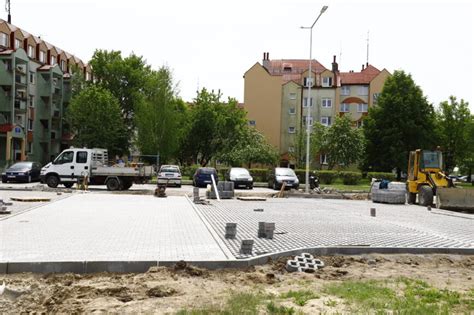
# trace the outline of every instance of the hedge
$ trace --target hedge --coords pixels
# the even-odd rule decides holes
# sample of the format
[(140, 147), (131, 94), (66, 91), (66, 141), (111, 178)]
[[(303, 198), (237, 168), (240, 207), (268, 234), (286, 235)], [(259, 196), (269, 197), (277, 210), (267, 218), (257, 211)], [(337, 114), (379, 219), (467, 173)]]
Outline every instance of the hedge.
[(344, 185), (357, 185), (357, 183), (361, 180), (362, 176), (362, 173), (358, 172), (346, 171), (341, 171), (340, 173), (339, 171), (339, 176), (342, 180)]
[(373, 178), (379, 179), (383, 179), (387, 180), (392, 181), (396, 180), (396, 175), (392, 173), (386, 172), (369, 172), (367, 173), (367, 177), (370, 181)]
[(271, 170), (265, 169), (260, 169), (254, 168), (256, 169), (249, 169), (249, 171), (251, 175), (253, 178), (254, 182), (268, 182), (268, 178), (270, 171)]
[(337, 171), (327, 170), (317, 170), (319, 171), (315, 171), (316, 176), (318, 177), (320, 182), (324, 184), (330, 184), (338, 177), (338, 173)]

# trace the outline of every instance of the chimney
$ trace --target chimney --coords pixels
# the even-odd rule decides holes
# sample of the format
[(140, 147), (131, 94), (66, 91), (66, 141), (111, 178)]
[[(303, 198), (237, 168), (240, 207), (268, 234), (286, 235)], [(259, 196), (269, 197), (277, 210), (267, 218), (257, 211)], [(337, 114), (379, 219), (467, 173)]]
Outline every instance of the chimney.
[(363, 63), (362, 66), (362, 72), (364, 69), (365, 65)]
[(268, 71), (269, 67), (269, 52), (264, 52), (263, 64), (263, 68), (264, 66)]
[(366, 68), (370, 67), (369, 66), (369, 63), (367, 61), (366, 63)]
[(337, 71), (338, 73), (338, 63), (336, 61), (336, 57), (334, 54), (333, 59), (332, 68), (332, 72), (336, 73)]

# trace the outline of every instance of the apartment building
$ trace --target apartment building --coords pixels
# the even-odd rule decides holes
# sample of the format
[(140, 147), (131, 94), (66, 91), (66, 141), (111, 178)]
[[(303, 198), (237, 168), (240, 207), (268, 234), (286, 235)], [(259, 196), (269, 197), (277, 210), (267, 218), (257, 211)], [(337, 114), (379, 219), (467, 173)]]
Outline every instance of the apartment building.
[(80, 70), (86, 79), (92, 79), (90, 67), (78, 58), (43, 40), (5, 21), (0, 19), (0, 168), (15, 161), (29, 160), (47, 163), (64, 148), (69, 146), (71, 138), (63, 118), (71, 97), (71, 75), (74, 68)]
[[(290, 165), (295, 163), (294, 159), (299, 137), (306, 129), (306, 119), (309, 115), (310, 125), (319, 121), (322, 125), (330, 126), (337, 116), (350, 115), (355, 127), (363, 127), (363, 118), (367, 115), (369, 107), (374, 105), (386, 79), (390, 74), (386, 69), (381, 71), (368, 64), (363, 66), (361, 72), (340, 72), (334, 55), (331, 68), (327, 68), (315, 59), (311, 61), (311, 77), (309, 73), (309, 60), (287, 59), (271, 60), (267, 51), (263, 56), (262, 64), (257, 63), (244, 73), (244, 108), (247, 112), (249, 124), (264, 134), (269, 142), (278, 149), (281, 157), (280, 165)], [(326, 157), (323, 153), (312, 158), (315, 167), (325, 163)], [(311, 97), (309, 97), (309, 87), (311, 87)]]

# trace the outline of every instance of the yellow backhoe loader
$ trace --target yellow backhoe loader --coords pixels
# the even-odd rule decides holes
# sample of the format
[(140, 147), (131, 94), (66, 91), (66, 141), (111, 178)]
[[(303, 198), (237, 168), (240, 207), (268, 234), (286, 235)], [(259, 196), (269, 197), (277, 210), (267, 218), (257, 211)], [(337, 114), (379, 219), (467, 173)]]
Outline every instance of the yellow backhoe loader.
[(469, 189), (455, 188), (452, 179), (443, 172), (443, 159), (442, 152), (438, 150), (431, 151), (418, 149), (420, 150), (411, 151), (409, 156), (407, 188), (408, 192), (408, 203), (414, 204), (418, 194), (418, 201), (421, 206), (430, 206), (433, 204), (434, 196), (436, 196), (436, 206), (441, 209), (467, 211), (474, 211), (474, 190)]

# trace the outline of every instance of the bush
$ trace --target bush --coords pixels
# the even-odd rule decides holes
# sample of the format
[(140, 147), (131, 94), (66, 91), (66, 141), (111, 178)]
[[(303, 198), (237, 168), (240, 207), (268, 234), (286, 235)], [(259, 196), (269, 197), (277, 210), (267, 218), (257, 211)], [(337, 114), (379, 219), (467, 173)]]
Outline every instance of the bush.
[(268, 182), (268, 176), (270, 172), (270, 170), (266, 169), (249, 169), (249, 171), (254, 180), (254, 182)]
[(300, 185), (301, 184), (305, 184), (305, 180), (306, 170), (304, 169), (296, 169), (294, 170), (299, 180)]
[(218, 169), (217, 170), (219, 178), (219, 180), (225, 180), (227, 174), (230, 169), (229, 167), (222, 167)]
[(362, 174), (359, 172), (343, 171), (339, 173), (339, 175), (345, 185), (357, 185), (357, 184), (360, 180), (362, 178)]
[(367, 173), (367, 177), (370, 181), (373, 178), (380, 179), (389, 180), (387, 181), (392, 181), (396, 180), (396, 175), (392, 173), (386, 172), (369, 172)]
[(338, 173), (336, 171), (328, 170), (320, 170), (315, 172), (321, 183), (326, 184), (330, 184), (338, 177)]
[(193, 165), (183, 166), (181, 169), (182, 176), (187, 176), (191, 178), (192, 178), (196, 170), (200, 167), (202, 166), (195, 164)]

